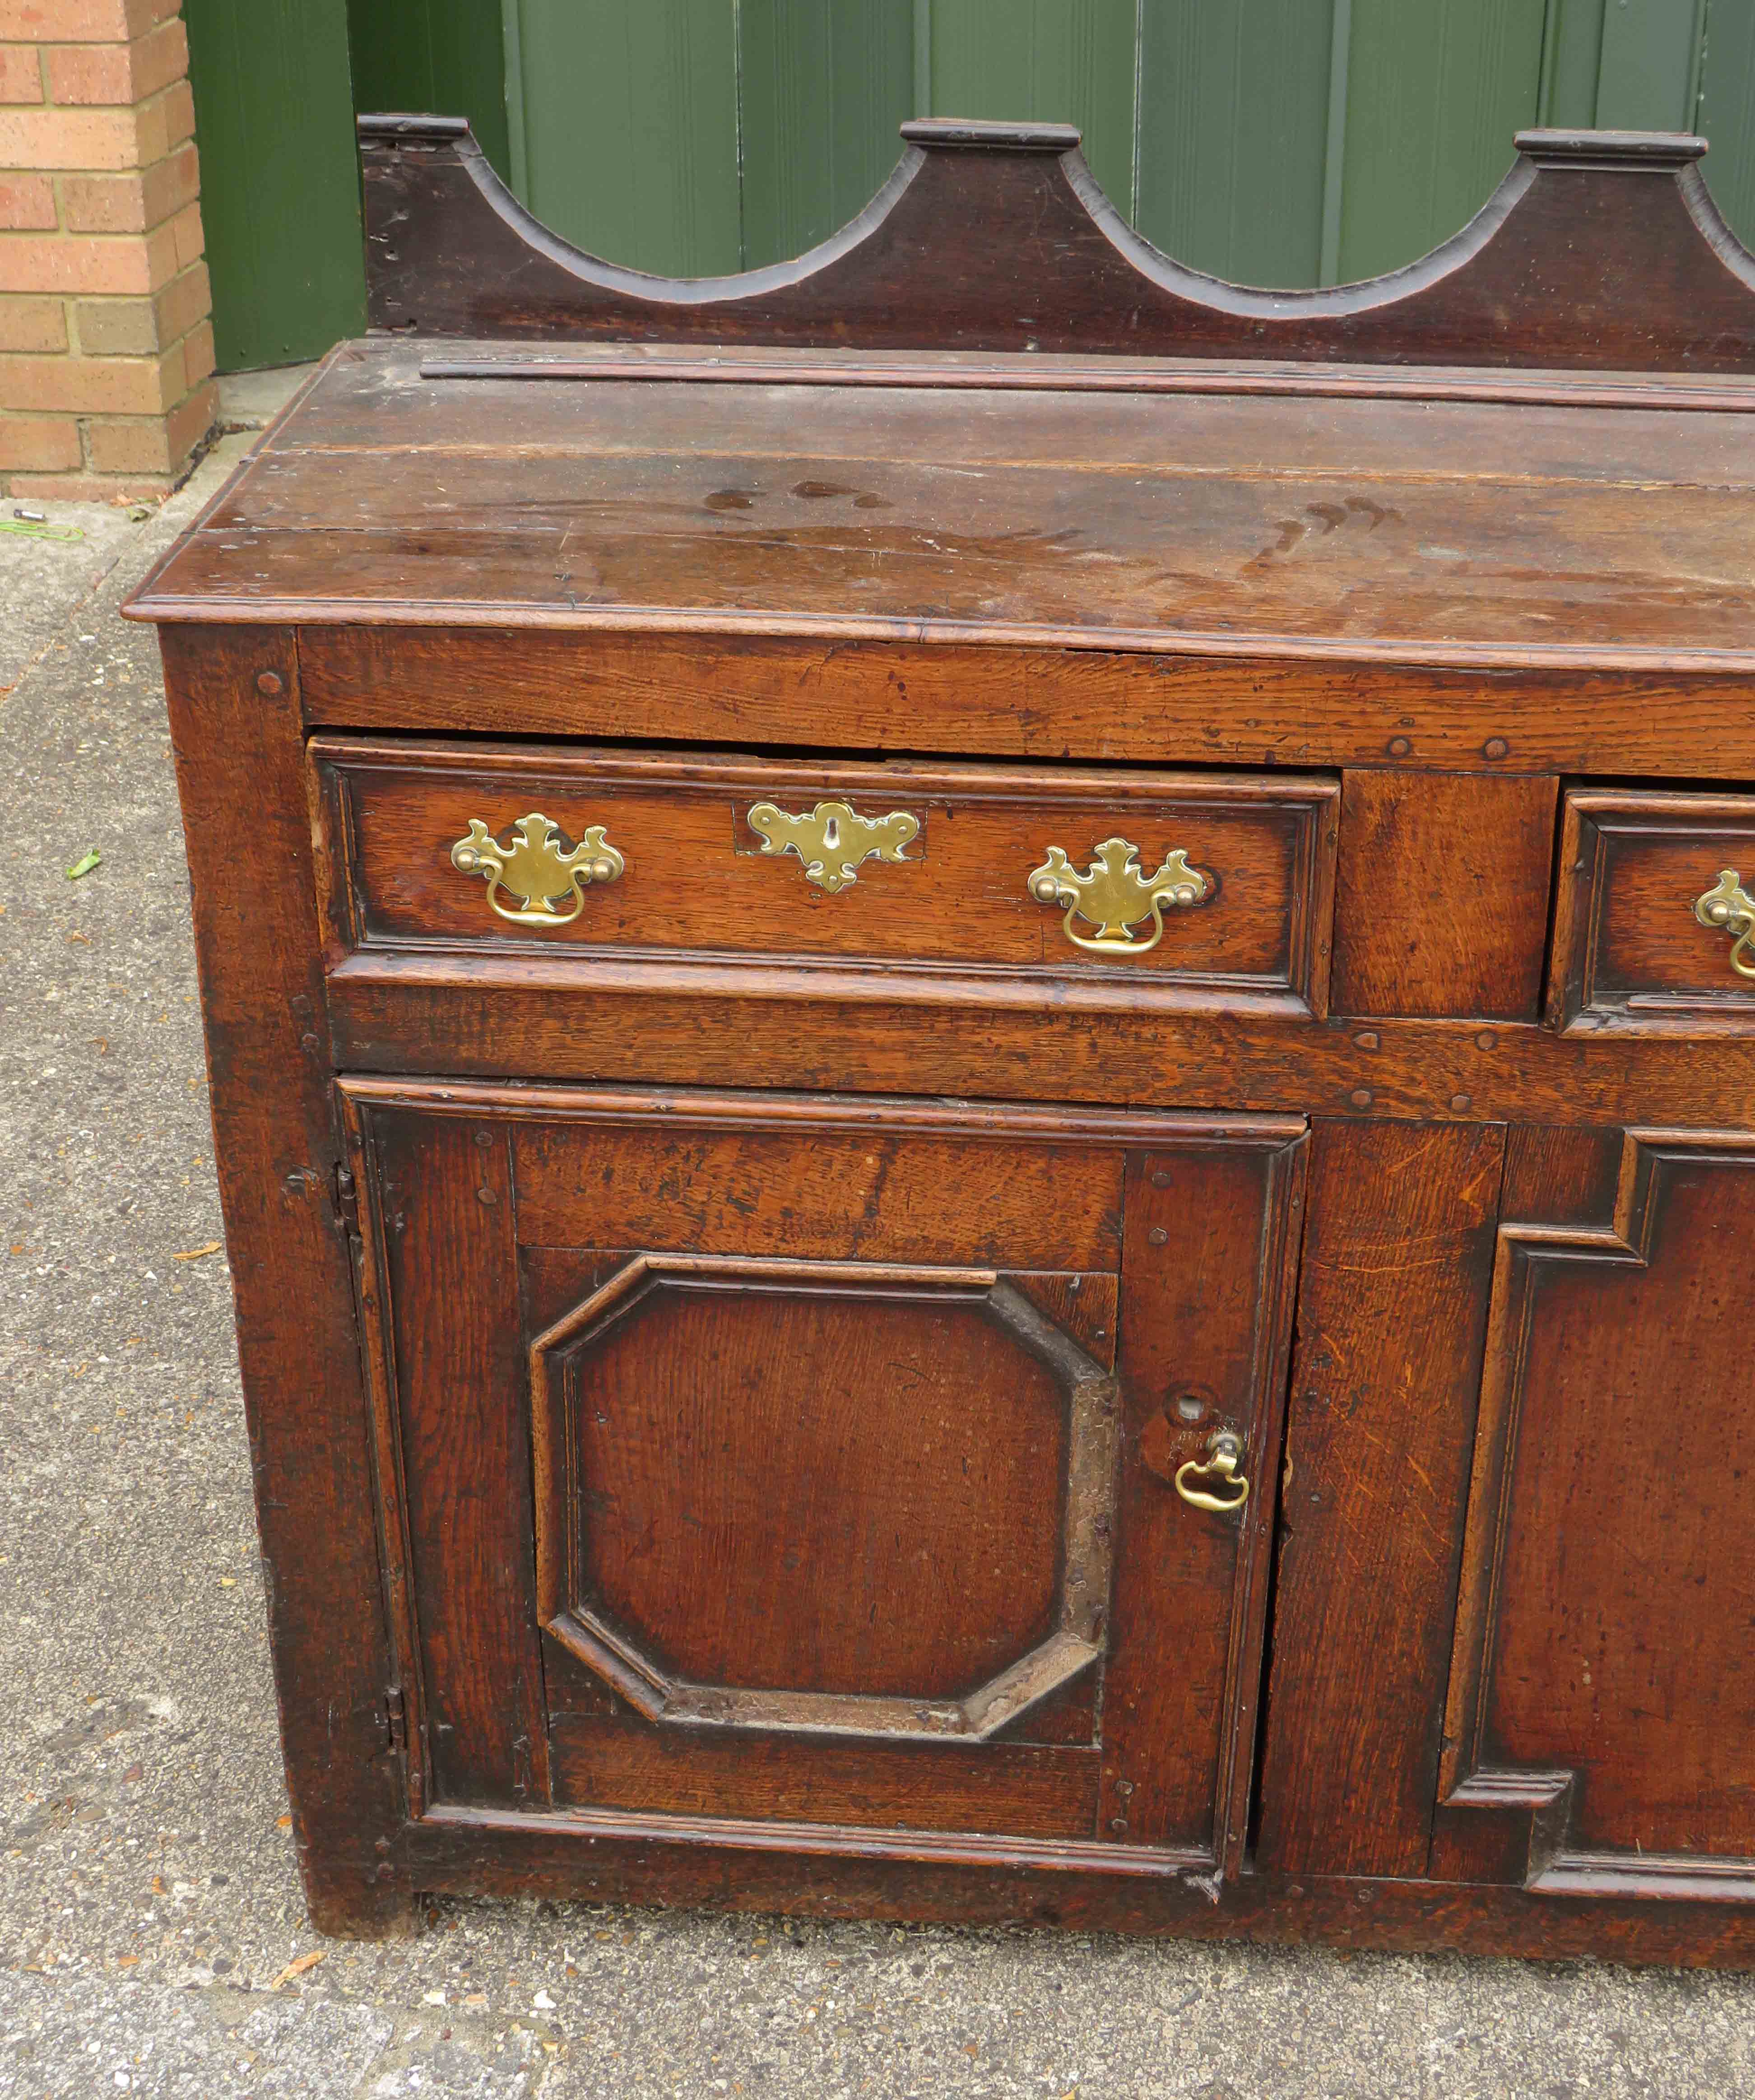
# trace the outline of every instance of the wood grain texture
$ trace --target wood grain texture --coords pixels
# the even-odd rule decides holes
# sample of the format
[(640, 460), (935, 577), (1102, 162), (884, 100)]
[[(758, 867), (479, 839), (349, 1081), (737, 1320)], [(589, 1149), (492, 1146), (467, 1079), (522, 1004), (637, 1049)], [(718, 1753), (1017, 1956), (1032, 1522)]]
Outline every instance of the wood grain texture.
[[(240, 1357), (284, 1749), (299, 1866), (314, 1921), (325, 1932), (378, 1935), (412, 1926), (411, 1884), (378, 1851), (404, 1814), (401, 1774), (390, 1751), (386, 1694), (396, 1677), (380, 1585), (369, 1420), (355, 1336), (351, 1257), (333, 1207), (340, 1154), (328, 1095), (331, 1057), (320, 983), (310, 950), (314, 897), (309, 834), (297, 779), (302, 762), (292, 638), (271, 633), (235, 637), (189, 632), (165, 644), (171, 731), (186, 829), (220, 1189), (236, 1306)], [(246, 894), (235, 878), (240, 856), (266, 855)], [(278, 683), (273, 705), (260, 692), (262, 678)]]
[(426, 632), (320, 624), (300, 629), (302, 689), (311, 727), (408, 734), (578, 736), (618, 740), (673, 738), (684, 695), (691, 736), (712, 747), (942, 753), (1056, 762), (1440, 770), (1699, 775), (1702, 712), (1714, 719), (1713, 756), (1726, 777), (1755, 776), (1755, 730), (1736, 679), (1699, 673), (1563, 673), (1520, 668), (1461, 674), (1403, 662), (1373, 667), (1310, 658), (1277, 662), (1248, 649), (1202, 656), (985, 644), (978, 647), (775, 638), (514, 631), (443, 626)]
[(1422, 1880), (1251, 1873), (1215, 1890), (1197, 1863), (1143, 1850), (949, 1836), (818, 1832), (803, 1826), (714, 1825), (683, 1819), (584, 1813), (536, 1816), (448, 1810), (405, 1829), (397, 1851), (426, 1888), (607, 1902), (646, 1899), (820, 1917), (863, 1917), (1168, 1934), (1215, 1941), (1259, 1940), (1442, 1953), (1513, 1954), (1550, 1961), (1605, 1955), (1628, 1962), (1748, 1969), (1755, 1965), (1755, 1913), (1747, 1904), (1628, 1899), (1607, 1889), (1537, 1895), (1517, 1888), (1458, 1887)]
[(1566, 1030), (1748, 1031), (1755, 1028), (1755, 984), (1732, 970), (1729, 935), (1698, 923), (1692, 907), (1728, 867), (1755, 893), (1755, 796), (1713, 792), (1691, 794), (1634, 789), (1581, 788), (1568, 790), (1564, 801), (1557, 905), (1547, 1011), (1550, 1025)]
[(367, 1116), (359, 1171), (373, 1183), (373, 1213), (384, 1237), (379, 1255), (387, 1291), (415, 1609), (422, 1648), (422, 1705), (416, 1719), (436, 1798), (518, 1801), (544, 1797), (541, 1663), (529, 1592), (532, 1558), (528, 1412), (517, 1307), (511, 1162), (506, 1137), (489, 1122), (432, 1123), (409, 1116)]
[(1098, 1754), (1093, 1748), (1025, 1743), (981, 1746), (821, 1740), (802, 1754), (796, 1741), (740, 1732), (734, 1756), (686, 1731), (657, 1738), (648, 1725), (624, 1718), (607, 1723), (562, 1714), (554, 1718), (553, 1756), (557, 1801), (565, 1803), (622, 1802), (628, 1811), (659, 1811), (670, 1825), (679, 1817), (738, 1818), (905, 1831), (987, 1831), (1028, 1838), (1088, 1838), (1096, 1815)]
[(1435, 1696), (1449, 1654), (1475, 1405), (1485, 1326), (1505, 1136), (1499, 1126), (1343, 1126), (1316, 1123), (1288, 1420), (1258, 1857), (1264, 1868), (1288, 1873), (1425, 1874), (1442, 1732)]
[[(684, 287), (583, 259), (509, 207), (460, 128), (424, 121), (367, 135), (378, 319), (484, 338), (345, 345), (130, 606), (165, 634), (295, 1822), (319, 1924), (395, 1930), (417, 1886), (571, 1895), (1755, 1965), (1743, 1419), (1755, 1035), (1692, 899), (1755, 840), (1755, 651), (1746, 517), (1755, 493), (1755, 269), (1706, 201), (1691, 140), (1538, 135), (1471, 229), (1392, 280), (1289, 298), (1200, 280), (1129, 235), (1054, 128), (926, 126), (875, 206), (800, 263)], [(1021, 884), (1053, 845), (1080, 866), (1104, 836), (1210, 866), (1215, 892), (1127, 967), (1076, 957)], [(498, 832), (540, 809), (571, 838), (604, 821), (628, 864), (562, 941), (513, 933), (448, 855), (472, 817)], [(748, 805), (835, 799), (922, 816), (909, 861), (867, 863), (838, 898), (753, 849)], [(1235, 1515), (1191, 1508), (1174, 1481), (1220, 1427), (1239, 1436), (1250, 1496)], [(1567, 794), (1547, 1012), (1539, 1019), (1556, 793)], [(550, 370), (518, 342), (558, 328)]]
[(1553, 858), (1557, 783), (1554, 779), (1354, 771), (1345, 775), (1334, 982), (1337, 1010), (1352, 1015), (1444, 1016), (1533, 1021), (1540, 1008)]
[[(639, 1109), (597, 1111), (589, 1099), (576, 1103), (578, 1114), (602, 1123), (588, 1155), (571, 1129), (535, 1120), (515, 1126), (512, 1136), (519, 1193), (520, 1229), (528, 1243), (576, 1244), (582, 1226), (602, 1232), (601, 1189), (614, 1189), (614, 1237), (621, 1245), (759, 1259), (838, 1260), (851, 1252), (868, 1261), (1047, 1270), (1113, 1269), (1119, 1258), (1121, 1158), (1112, 1149), (1090, 1150), (1078, 1137), (1023, 1143), (1002, 1110), (981, 1132), (951, 1127), (912, 1132), (882, 1101), (839, 1118), (829, 1114), (777, 1128), (755, 1100), (726, 1105), (722, 1118), (676, 1098)], [(963, 1187), (977, 1175), (980, 1202), (945, 1207), (940, 1193)]]
[(372, 325), (457, 336), (587, 335), (788, 343), (1429, 361), (1604, 368), (1746, 369), (1755, 336), (1755, 271), (1713, 205), (1697, 169), (1700, 141), (1659, 135), (1525, 132), (1515, 165), (1469, 227), (1419, 262), (1364, 284), (1315, 293), (1254, 293), (1197, 276), (1140, 240), (1096, 184), (1069, 126), (908, 123), (898, 168), (865, 211), (820, 248), (796, 262), (705, 284), (658, 285), (571, 249), (527, 214), (496, 179), (462, 123), (444, 118), (361, 119)]
[(1723, 1254), (1747, 1241), (1755, 1213), (1755, 1134), (1630, 1132), (1611, 1213), (1589, 1223), (1548, 1224), (1537, 1202), (1508, 1216), (1501, 1231), (1447, 1724), (1446, 1793), (1454, 1802), (1525, 1780), (1532, 1800), (1563, 1787), (1560, 1827), (1528, 1868), (1541, 1879), (1581, 1863), (1649, 1884), (1665, 1873), (1699, 1876), (1722, 1860), (1742, 1877), (1726, 1894), (1755, 1892), (1755, 1789), (1751, 1786), (1751, 1519), (1746, 1310)]
[[(487, 1076), (511, 1069), (595, 1081), (734, 1084), (758, 1070), (767, 1083), (796, 1088), (1193, 1108), (1217, 1101), (1243, 1111), (1429, 1118), (1713, 1123), (1726, 1100), (1755, 1088), (1755, 1040), (1727, 1034), (1708, 1057), (1682, 1035), (1556, 1035), (1532, 1024), (1387, 1018), (1323, 1022), (1144, 1005), (1137, 995), (1082, 984), (1045, 1003), (1035, 989), (988, 977), (886, 984), (853, 971), (526, 960), (514, 981), (488, 984), (466, 960), (358, 957), (328, 980), (332, 1026), (346, 1064), (358, 1071)], [(573, 1025), (571, 1002), (588, 999), (599, 1025), (587, 1031)]]
[[(1113, 1842), (1207, 1851), (1221, 1872), (1237, 1870), (1253, 1763), (1267, 1555), (1273, 1532), (1287, 1314), (1297, 1260), (1306, 1143), (1216, 1145), (1184, 1152), (1145, 1150), (1130, 1157), (1126, 1188), (1120, 1347), (1124, 1433), (1113, 1626), (1103, 1713), (1103, 1793), (1098, 1835)], [(1206, 1456), (1211, 1435), (1228, 1428), (1241, 1438), (1250, 1498), (1237, 1517), (1203, 1511), (1182, 1502), (1171, 1483), (1180, 1462)]]
[[(1647, 408), (1242, 394), (1213, 396), (1197, 417), (1176, 395), (950, 388), (599, 380), (423, 379), (421, 344), (346, 345), (214, 509), (142, 588), (133, 609), (155, 617), (335, 618), (832, 637), (1418, 659), (1451, 665), (1748, 668), (1753, 663), (1743, 523), (1755, 476), (1755, 416), (1691, 408), (1666, 412), (1656, 382)], [(336, 474), (345, 463), (349, 496), (337, 509)]]
[[(338, 874), (328, 907), (337, 950), (454, 948), (498, 955), (682, 951), (868, 962), (891, 974), (940, 965), (1086, 977), (1197, 987), (1230, 1000), (1259, 994), (1325, 1010), (1338, 794), (1334, 783), (1311, 778), (1055, 773), (907, 765), (810, 766), (703, 756), (681, 761), (635, 753), (321, 740), (310, 747), (325, 819), (323, 864)], [(1135, 845), (1144, 877), (1179, 849), (1210, 885), (1200, 905), (1166, 912), (1163, 938), (1147, 953), (1113, 960), (1078, 949), (1063, 933), (1064, 908), (1046, 908), (1028, 895), (1027, 878), (1056, 844), (1083, 873), (1101, 842), (1122, 832)], [(449, 849), (478, 817), (498, 838), (530, 810), (544, 812), (575, 840), (597, 823), (626, 858), (619, 879), (590, 892), (580, 918), (553, 931), (509, 926), (490, 912), (483, 882), (452, 867)], [(749, 813), (763, 802), (805, 814), (827, 799), (875, 818), (904, 810), (919, 826), (899, 862), (870, 859), (834, 894), (809, 881), (797, 854), (768, 854)]]
[(576, 1593), (672, 1674), (711, 1685), (954, 1700), (980, 1686), (1047, 1638), (1055, 1621), (1068, 1440), (1065, 1393), (1047, 1366), (995, 1333), (978, 1290), (898, 1286), (862, 1290), (851, 1277), (824, 1288), (729, 1272), (651, 1288), (570, 1360)]
[[(823, 1817), (887, 1800), (884, 1820), (990, 1830), (1019, 1787), (1019, 1833), (1095, 1834), (1096, 1700), (1074, 1697), (1047, 1717), (1058, 1740), (1032, 1755), (1029, 1708), (1006, 1732), (910, 1767), (858, 1702), (972, 1701), (1071, 1633), (1118, 1674), (1103, 1718), (1109, 1842), (1138, 1839), (1234, 1867), (1259, 1668), (1262, 1554), (1272, 1530), (1284, 1313), (1294, 1261), (1303, 1123), (745, 1096), (434, 1086), (345, 1081), (384, 1236), (436, 1788), (442, 1798), (515, 1798), (532, 1617), (545, 1614), (557, 1798), (729, 1815), (795, 1813), (825, 1742)], [(1129, 1456), (1118, 1509), (1113, 1433), (1097, 1434), (1087, 1383), (1113, 1419), (1112, 1350), (1131, 1430), (1169, 1408), (1191, 1457), (1221, 1424), (1248, 1439), (1258, 1485), (1241, 1525), (1194, 1511)], [(597, 1291), (537, 1338), (536, 1551), (524, 1529), (526, 1427), (506, 1355), (520, 1340), (506, 1278), (514, 1236), (544, 1257), (548, 1302), (569, 1272)], [(1082, 1300), (1083, 1276), (1042, 1273), (1083, 1183), (1107, 1202), (1097, 1236), (1122, 1263), (1118, 1336), (1113, 1277), (1091, 1277), (1093, 1310), (1069, 1315), (1098, 1357), (1032, 1312), (1001, 1313), (970, 1263), (989, 1257), (1031, 1307)], [(739, 1220), (734, 1256), (703, 1253), (703, 1202)], [(1136, 1557), (1111, 1648), (1109, 1564), (1116, 1547)], [(719, 1687), (764, 1695), (764, 1719), (745, 1726), (713, 1706)], [(584, 1233), (646, 1251), (646, 1271), (583, 1254)], [(692, 1687), (682, 1728), (633, 1679)], [(616, 1658), (607, 1671), (566, 1630), (571, 1612)], [(844, 1190), (838, 1206), (798, 1200), (809, 1175)], [(928, 1798), (910, 1805), (900, 1776), (919, 1771)], [(862, 1200), (852, 1173), (863, 1168), (885, 1201)], [(957, 1268), (900, 1268), (948, 1250)], [(862, 1782), (852, 1742), (875, 1754)]]

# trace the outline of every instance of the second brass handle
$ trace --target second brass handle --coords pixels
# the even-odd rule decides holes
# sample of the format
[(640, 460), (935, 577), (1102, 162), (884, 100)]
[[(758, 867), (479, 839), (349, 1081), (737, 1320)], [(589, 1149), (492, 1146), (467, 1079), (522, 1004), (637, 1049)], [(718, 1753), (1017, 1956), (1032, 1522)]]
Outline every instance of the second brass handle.
[(1755, 979), (1755, 955), (1751, 955), (1751, 943), (1755, 941), (1755, 898), (1742, 888), (1740, 871), (1733, 868), (1721, 871), (1717, 885), (1695, 900), (1694, 910), (1698, 923), (1729, 934), (1734, 940), (1730, 955), (1731, 968), (1741, 977)]
[[(487, 902), (496, 915), (510, 924), (552, 929), (571, 924), (583, 911), (584, 887), (617, 880), (626, 866), (620, 851), (607, 842), (602, 825), (589, 827), (573, 850), (562, 849), (559, 828), (540, 813), (531, 813), (514, 823), (513, 844), (501, 844), (480, 818), (470, 819), (468, 834), (453, 844), (449, 852), (452, 865), (461, 871), (480, 875), (487, 884)], [(521, 900), (516, 908), (500, 902), (502, 894)], [(562, 908), (570, 898), (571, 909)]]
[(1249, 1498), (1250, 1481), (1239, 1470), (1242, 1455), (1242, 1440), (1232, 1432), (1218, 1432), (1209, 1442), (1207, 1459), (1190, 1459), (1178, 1467), (1173, 1481), (1177, 1493), (1188, 1504), (1202, 1510), (1223, 1513), (1240, 1509)]
[[(1140, 956), (1155, 948), (1163, 936), (1163, 908), (1185, 908), (1198, 904), (1212, 893), (1210, 878), (1190, 865), (1184, 849), (1168, 851), (1157, 872), (1148, 876), (1139, 866), (1139, 847), (1117, 836), (1099, 844), (1087, 871), (1079, 874), (1059, 846), (1048, 847), (1044, 862), (1027, 877), (1028, 893), (1039, 903), (1065, 906), (1063, 933), (1076, 947), (1102, 955)], [(1149, 920), (1152, 930), (1149, 937), (1134, 938), (1128, 929)], [(1074, 929), (1076, 918), (1098, 928), (1095, 935), (1083, 935)]]

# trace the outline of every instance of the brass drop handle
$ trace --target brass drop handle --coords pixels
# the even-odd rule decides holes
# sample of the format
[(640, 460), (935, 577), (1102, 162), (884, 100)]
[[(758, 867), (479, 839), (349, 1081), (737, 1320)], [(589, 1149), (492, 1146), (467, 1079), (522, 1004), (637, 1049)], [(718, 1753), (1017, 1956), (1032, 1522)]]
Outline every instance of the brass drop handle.
[(1205, 1460), (1190, 1459), (1178, 1467), (1173, 1481), (1177, 1493), (1188, 1504), (1200, 1509), (1223, 1513), (1240, 1509), (1249, 1498), (1250, 1481), (1238, 1471), (1243, 1449), (1241, 1438), (1232, 1431), (1220, 1431), (1210, 1438), (1207, 1448), (1210, 1456)]
[[(1189, 865), (1184, 849), (1170, 850), (1155, 875), (1145, 876), (1138, 863), (1139, 848), (1118, 836), (1099, 844), (1087, 871), (1079, 874), (1058, 845), (1047, 848), (1046, 860), (1027, 877), (1027, 893), (1039, 903), (1066, 907), (1062, 932), (1078, 948), (1105, 955), (1141, 956), (1156, 947), (1163, 935), (1163, 907), (1191, 907), (1208, 898), (1213, 886), (1207, 876)], [(1127, 929), (1149, 920), (1153, 930), (1148, 938), (1133, 938)], [(1074, 929), (1075, 917), (1096, 927), (1095, 936), (1082, 935)]]
[[(515, 842), (508, 845), (496, 839), (481, 819), (470, 819), (468, 835), (450, 848), (451, 863), (461, 871), (480, 875), (487, 883), (487, 902), (496, 915), (510, 924), (553, 929), (571, 923), (583, 911), (584, 887), (617, 880), (626, 865), (621, 853), (606, 841), (604, 826), (589, 827), (571, 852), (562, 849), (560, 829), (543, 814), (533, 813), (518, 820), (513, 828)], [(500, 902), (501, 893), (519, 900), (517, 909)], [(570, 898), (571, 909), (561, 908)]]
[(1755, 979), (1755, 956), (1750, 954), (1751, 941), (1755, 938), (1755, 899), (1740, 886), (1740, 872), (1733, 869), (1721, 870), (1718, 884), (1695, 900), (1693, 909), (1699, 924), (1726, 933), (1734, 939), (1729, 958), (1732, 969), (1741, 977)]

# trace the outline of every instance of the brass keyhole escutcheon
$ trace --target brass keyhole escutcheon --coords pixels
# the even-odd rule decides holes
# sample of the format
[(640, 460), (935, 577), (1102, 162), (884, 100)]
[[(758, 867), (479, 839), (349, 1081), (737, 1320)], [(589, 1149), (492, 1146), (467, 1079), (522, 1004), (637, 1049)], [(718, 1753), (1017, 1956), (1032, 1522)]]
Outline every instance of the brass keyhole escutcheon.
[(747, 823), (762, 841), (760, 851), (765, 855), (795, 854), (803, 866), (807, 880), (832, 896), (857, 881), (856, 871), (869, 858), (906, 863), (906, 847), (921, 832), (920, 818), (902, 810), (874, 817), (862, 814), (844, 801), (818, 802), (809, 813), (787, 813), (771, 802), (757, 803), (747, 811)]
[(1744, 977), (1755, 979), (1755, 954), (1751, 953), (1752, 942), (1755, 942), (1755, 898), (1742, 888), (1740, 871), (1727, 868), (1720, 871), (1718, 885), (1695, 900), (1693, 911), (1699, 924), (1730, 935), (1733, 942), (1729, 958), (1732, 969)]
[(1209, 1439), (1207, 1459), (1189, 1459), (1178, 1468), (1173, 1482), (1177, 1493), (1190, 1506), (1206, 1511), (1224, 1513), (1241, 1509), (1249, 1497), (1250, 1482), (1238, 1470), (1242, 1457), (1242, 1440), (1232, 1431), (1220, 1431)]

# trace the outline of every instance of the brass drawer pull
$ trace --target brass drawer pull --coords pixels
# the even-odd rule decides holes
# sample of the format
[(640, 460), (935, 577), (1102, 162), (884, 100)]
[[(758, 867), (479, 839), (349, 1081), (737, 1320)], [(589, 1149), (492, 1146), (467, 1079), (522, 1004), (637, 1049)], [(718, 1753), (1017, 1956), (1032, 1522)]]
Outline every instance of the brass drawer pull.
[(919, 819), (901, 810), (875, 818), (862, 816), (844, 801), (826, 801), (808, 814), (791, 814), (765, 801), (748, 810), (747, 823), (763, 841), (760, 851), (767, 856), (795, 853), (803, 865), (806, 879), (832, 895), (855, 881), (857, 868), (873, 856), (897, 863), (906, 860), (905, 847), (920, 832)]
[(1750, 954), (1750, 943), (1755, 938), (1755, 899), (1740, 886), (1740, 871), (1729, 869), (1721, 871), (1717, 885), (1696, 899), (1693, 908), (1696, 919), (1702, 925), (1720, 930), (1734, 938), (1730, 955), (1731, 968), (1741, 977), (1755, 979), (1755, 957)]
[[(571, 923), (584, 910), (584, 887), (618, 880), (625, 867), (623, 855), (606, 840), (604, 826), (590, 826), (571, 853), (562, 849), (560, 829), (541, 814), (531, 813), (515, 823), (516, 843), (505, 846), (494, 838), (481, 819), (470, 819), (467, 836), (454, 843), (449, 854), (452, 865), (462, 872), (479, 874), (487, 883), (487, 902), (498, 917), (514, 924), (553, 929)], [(521, 900), (521, 908), (513, 909), (500, 902), (501, 893)], [(558, 908), (570, 897), (571, 909)]]
[[(1233, 1432), (1224, 1431), (1215, 1433), (1207, 1445), (1210, 1456), (1206, 1460), (1188, 1459), (1176, 1470), (1174, 1483), (1177, 1493), (1188, 1504), (1202, 1510), (1223, 1513), (1241, 1508), (1249, 1498), (1250, 1482), (1237, 1469), (1242, 1456), (1242, 1442)], [(1206, 1483), (1215, 1483), (1228, 1492), (1215, 1493)]]
[[(1063, 929), (1068, 939), (1081, 949), (1104, 954), (1142, 955), (1155, 947), (1163, 935), (1162, 907), (1188, 907), (1202, 902), (1213, 888), (1206, 875), (1189, 865), (1184, 849), (1170, 850), (1154, 876), (1144, 876), (1138, 864), (1139, 848), (1121, 837), (1113, 837), (1100, 844), (1087, 873), (1078, 875), (1059, 846), (1049, 847), (1045, 862), (1027, 877), (1028, 893), (1041, 904), (1067, 906)], [(1153, 928), (1149, 938), (1130, 939), (1127, 929), (1149, 919)], [(1098, 927), (1095, 938), (1082, 935), (1073, 929), (1075, 916)]]

